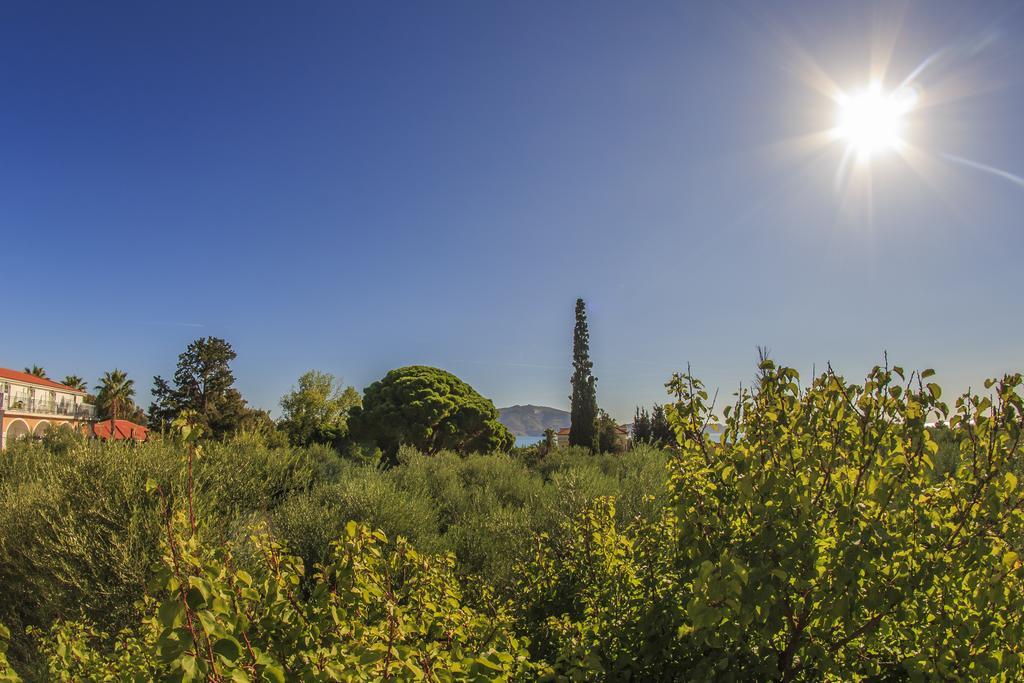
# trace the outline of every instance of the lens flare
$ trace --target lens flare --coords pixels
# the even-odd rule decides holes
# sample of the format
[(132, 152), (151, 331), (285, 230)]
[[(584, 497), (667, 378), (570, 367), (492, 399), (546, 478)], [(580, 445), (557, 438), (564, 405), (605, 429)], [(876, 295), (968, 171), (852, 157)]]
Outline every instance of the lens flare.
[(836, 99), (838, 106), (837, 123), (832, 135), (837, 139), (846, 141), (851, 152), (855, 153), (861, 161), (865, 161), (882, 152), (897, 149), (901, 146), (906, 114), (916, 105), (916, 92), (911, 88), (902, 88), (892, 93), (885, 93), (879, 83), (874, 83), (863, 91), (854, 94), (840, 93)]

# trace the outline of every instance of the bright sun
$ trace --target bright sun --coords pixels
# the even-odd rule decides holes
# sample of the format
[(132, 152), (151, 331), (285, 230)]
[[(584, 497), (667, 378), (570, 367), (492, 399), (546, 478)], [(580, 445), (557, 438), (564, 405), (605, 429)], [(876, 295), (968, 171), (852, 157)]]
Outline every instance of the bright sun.
[(853, 95), (842, 93), (836, 98), (839, 108), (837, 125), (833, 132), (836, 137), (846, 141), (851, 149), (862, 160), (867, 160), (880, 153), (898, 148), (902, 141), (901, 136), (904, 126), (904, 117), (916, 102), (916, 94), (913, 90), (901, 89), (893, 93), (884, 93), (879, 83), (875, 83), (865, 90)]

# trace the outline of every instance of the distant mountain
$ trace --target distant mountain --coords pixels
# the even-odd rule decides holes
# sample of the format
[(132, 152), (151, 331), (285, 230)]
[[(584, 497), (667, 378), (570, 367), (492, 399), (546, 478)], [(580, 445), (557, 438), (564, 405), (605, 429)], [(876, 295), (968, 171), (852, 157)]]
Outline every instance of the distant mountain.
[(542, 436), (545, 429), (551, 428), (556, 431), (562, 428), (571, 426), (570, 412), (549, 407), (529, 405), (515, 405), (513, 406), (499, 409), (499, 421), (517, 436)]

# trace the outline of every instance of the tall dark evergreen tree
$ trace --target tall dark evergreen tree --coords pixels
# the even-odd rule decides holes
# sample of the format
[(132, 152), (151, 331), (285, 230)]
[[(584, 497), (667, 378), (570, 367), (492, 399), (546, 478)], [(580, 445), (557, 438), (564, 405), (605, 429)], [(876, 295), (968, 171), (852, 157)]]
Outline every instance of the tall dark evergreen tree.
[(632, 440), (636, 443), (650, 444), (653, 440), (652, 421), (649, 413), (645, 407), (637, 406), (635, 412), (634, 420), (632, 430)]
[(577, 299), (575, 310), (575, 323), (573, 345), (573, 365), (571, 405), (571, 423), (569, 439), (570, 445), (578, 445), (590, 448), (595, 448), (596, 424), (598, 413), (596, 394), (596, 379), (592, 374), (593, 365), (589, 357), (589, 330), (586, 315), (585, 301)]
[(164, 428), (184, 410), (193, 411), (201, 424), (207, 429), (209, 434), (218, 438), (236, 431), (250, 410), (234, 385), (234, 377), (229, 365), (237, 356), (229, 343), (222, 339), (213, 337), (205, 337), (192, 342), (179, 357), (176, 371), (173, 380), (173, 387), (161, 377), (154, 377), (154, 402), (150, 409), (150, 419), (154, 427)]
[(675, 435), (667, 417), (664, 407), (659, 404), (655, 404), (652, 411), (651, 418), (651, 428), (652, 442), (662, 446), (666, 446), (675, 442)]
[(159, 376), (154, 376), (154, 387), (151, 391), (153, 399), (148, 412), (148, 423), (150, 427), (161, 432), (166, 432), (170, 427), (172, 422), (177, 416), (180, 410), (177, 397), (174, 389), (167, 380)]

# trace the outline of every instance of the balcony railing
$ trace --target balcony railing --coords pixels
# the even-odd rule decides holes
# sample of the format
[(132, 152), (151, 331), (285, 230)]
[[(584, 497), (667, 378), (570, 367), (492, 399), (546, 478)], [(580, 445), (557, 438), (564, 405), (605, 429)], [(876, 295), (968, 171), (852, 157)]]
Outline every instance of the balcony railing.
[(3, 409), (10, 411), (55, 416), (86, 420), (95, 418), (96, 411), (94, 405), (86, 404), (75, 404), (69, 401), (56, 401), (15, 394), (3, 396)]

